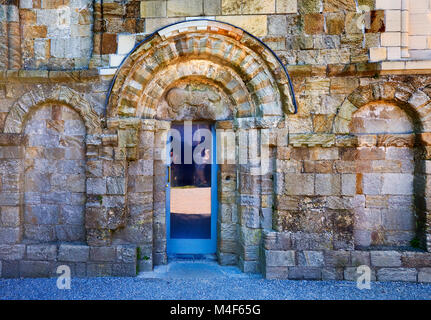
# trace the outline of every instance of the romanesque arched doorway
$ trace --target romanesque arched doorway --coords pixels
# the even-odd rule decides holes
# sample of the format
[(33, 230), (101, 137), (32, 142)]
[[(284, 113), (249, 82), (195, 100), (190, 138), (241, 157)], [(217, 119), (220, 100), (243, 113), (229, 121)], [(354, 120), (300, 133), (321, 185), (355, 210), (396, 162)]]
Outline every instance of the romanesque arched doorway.
[[(265, 224), (270, 226), (272, 217), (273, 170), (272, 163), (275, 143), (270, 138), (276, 126), (283, 126), (284, 113), (294, 113), (296, 109), (289, 77), (283, 65), (270, 49), (259, 40), (243, 30), (228, 24), (206, 20), (197, 20), (171, 25), (157, 31), (136, 47), (123, 62), (114, 79), (107, 109), (107, 125), (109, 130), (118, 133), (118, 146), (124, 149), (124, 158), (127, 163), (126, 225), (112, 235), (113, 241), (138, 243), (143, 255), (157, 265), (166, 262), (167, 242), (167, 208), (166, 183), (169, 179), (166, 158), (166, 142), (170, 129), (174, 123), (188, 121), (203, 121), (214, 128), (214, 135), (224, 142), (219, 153), (228, 156), (218, 163), (217, 184), (217, 253), (220, 264), (238, 264), (245, 271), (258, 271), (262, 229)], [(233, 154), (224, 148), (233, 142)]]

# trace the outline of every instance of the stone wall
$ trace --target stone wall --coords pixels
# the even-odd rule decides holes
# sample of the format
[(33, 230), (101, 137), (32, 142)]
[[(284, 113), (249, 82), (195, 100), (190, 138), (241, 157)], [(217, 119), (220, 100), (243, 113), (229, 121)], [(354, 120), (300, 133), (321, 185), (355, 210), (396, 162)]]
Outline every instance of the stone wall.
[(132, 277), (137, 275), (136, 262), (136, 247), (123, 245), (104, 247), (94, 247), (85, 245), (69, 244), (20, 244), (10, 245), (0, 244), (0, 276), (3, 278), (8, 278), (29, 277), (33, 278), (48, 277), (57, 277), (57, 267), (64, 265), (70, 267), (71, 277), (121, 276)]
[(392, 281), (425, 282), (431, 282), (431, 254), (422, 252), (376, 251), (338, 250), (328, 250), (323, 243), (320, 247), (314, 241), (304, 241), (305, 237), (299, 238), (293, 233), (288, 232), (282, 233), (266, 232), (264, 236), (265, 268), (264, 273), (266, 278), (273, 279), (341, 280), (356, 281), (359, 276), (357, 268), (364, 265), (371, 267), (371, 281)]
[[(430, 281), (430, 260), (431, 236), (429, 206), (431, 77), (428, 60), (423, 60), (427, 53), (417, 42), (427, 35), (411, 33), (411, 48), (403, 40), (407, 33), (397, 15), (419, 15), (417, 7), (400, 0), (246, 0), (77, 1), (23, 0), (0, 2), (0, 258), (4, 276), (50, 275), (56, 263), (72, 262), (77, 275), (133, 275), (132, 262), (142, 271), (166, 262), (165, 143), (171, 120), (202, 117), (234, 135), (237, 143), (247, 147), (248, 162), (240, 165), (238, 160), (219, 165), (218, 261), (224, 265), (238, 265), (245, 272), (261, 272), (270, 278), (354, 279), (357, 264), (370, 264), (378, 280)], [(195, 100), (168, 101), (167, 94), (172, 88), (188, 93), (190, 84), (216, 96), (217, 107), (195, 94)], [(251, 174), (260, 164), (260, 153), (252, 137), (269, 150), (270, 170), (262, 175)], [(117, 257), (121, 245), (133, 245), (139, 253), (127, 262)], [(228, 22), (249, 31), (265, 44), (234, 27), (195, 20), (199, 18)], [(68, 261), (67, 247), (73, 242), (85, 259)], [(297, 102), (296, 111), (284, 69), (289, 71)], [(175, 22), (187, 22), (153, 34), (155, 30)], [(428, 1), (417, 1), (421, 8), (430, 7)], [(40, 249), (49, 256), (31, 253)], [(413, 56), (397, 56), (408, 51)], [(205, 113), (195, 107), (205, 105)], [(269, 49), (279, 56), (282, 66)]]

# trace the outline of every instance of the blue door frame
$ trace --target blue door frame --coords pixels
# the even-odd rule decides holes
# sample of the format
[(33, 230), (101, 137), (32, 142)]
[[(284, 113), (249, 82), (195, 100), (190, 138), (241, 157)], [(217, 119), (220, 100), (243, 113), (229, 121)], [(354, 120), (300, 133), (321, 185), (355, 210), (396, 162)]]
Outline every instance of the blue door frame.
[(166, 233), (167, 241), (167, 254), (211, 254), (216, 253), (217, 241), (217, 225), (218, 207), (217, 178), (218, 168), (217, 163), (215, 126), (211, 125), (212, 137), (212, 143), (211, 158), (212, 162), (211, 169), (211, 239), (171, 239), (171, 234), (170, 195), (171, 183), (170, 178), (170, 150), (167, 150), (168, 164), (166, 170), (166, 175), (167, 179), (166, 184), (166, 219), (167, 235)]

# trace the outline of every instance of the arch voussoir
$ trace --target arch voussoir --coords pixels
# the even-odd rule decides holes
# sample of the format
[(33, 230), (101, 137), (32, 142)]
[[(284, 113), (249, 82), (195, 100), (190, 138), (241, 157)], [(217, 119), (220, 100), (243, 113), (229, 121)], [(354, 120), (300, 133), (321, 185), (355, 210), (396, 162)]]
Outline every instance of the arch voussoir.
[[(234, 71), (237, 77), (241, 78), (254, 102), (258, 107), (252, 116), (281, 116), (286, 112), (295, 112), (295, 106), (288, 76), (282, 64), (266, 46), (240, 29), (225, 23), (205, 20), (196, 20), (169, 26), (154, 34), (151, 39), (137, 47), (128, 57), (116, 75), (109, 100), (107, 117), (139, 117), (154, 116), (146, 113), (140, 114), (142, 109), (153, 109), (162, 92), (147, 90), (147, 86), (154, 86), (153, 79), (171, 65), (200, 59), (209, 61)], [(201, 69), (193, 68), (194, 76), (207, 77), (210, 70), (201, 65)], [(219, 72), (220, 82), (229, 83), (224, 77), (232, 78), (232, 74)], [(171, 71), (177, 73), (173, 78), (178, 78), (178, 74), (185, 71), (180, 69)], [(142, 107), (138, 104), (143, 102), (151, 104)], [(160, 87), (167, 88), (166, 83)]]

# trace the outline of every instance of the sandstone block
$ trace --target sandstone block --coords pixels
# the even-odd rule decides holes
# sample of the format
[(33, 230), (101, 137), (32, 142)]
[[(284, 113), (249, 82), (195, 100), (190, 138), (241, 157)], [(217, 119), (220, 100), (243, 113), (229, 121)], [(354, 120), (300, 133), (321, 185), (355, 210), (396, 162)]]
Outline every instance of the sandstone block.
[(21, 236), (21, 229), (17, 227), (0, 227), (0, 243), (7, 244), (12, 244), (20, 242)]
[[(125, 55), (129, 53), (134, 47), (136, 42), (135, 41), (135, 37), (134, 35), (120, 34), (118, 36), (118, 44), (117, 53), (120, 55)], [(140, 3), (147, 3), (147, 1), (143, 2)]]
[(298, 252), (298, 265), (302, 266), (315, 267), (320, 267), (324, 265), (324, 257), (323, 252), (319, 251), (305, 251), (301, 252)]
[(246, 16), (217, 16), (216, 19), (217, 20), (233, 24), (239, 27), (244, 29), (254, 35), (258, 37), (264, 37), (267, 33), (267, 15), (248, 15)]
[(411, 267), (415, 268), (426, 267), (430, 267), (431, 269), (431, 253), (407, 252), (402, 254), (402, 263), (403, 267)]
[(166, 15), (166, 2), (162, 1), (141, 1), (140, 4), (140, 14), (141, 18), (161, 17), (165, 17)]
[(322, 268), (322, 280), (343, 280), (343, 268), (332, 268), (328, 267), (326, 268)]
[(286, 17), (281, 15), (275, 15), (273, 16), (269, 16), (268, 19), (268, 34), (271, 35), (284, 35), (286, 32), (287, 28), (287, 24)]
[[(115, 263), (113, 264), (112, 265), (112, 276), (130, 277), (134, 277), (137, 275), (137, 271), (136, 264), (134, 263)], [(153, 269), (144, 268), (141, 270), (140, 268), (140, 271), (150, 271)]]
[(345, 18), (343, 13), (339, 12), (335, 13), (328, 13), (326, 17), (326, 25), (327, 33), (331, 35), (338, 35), (342, 33), (343, 33), (345, 26)]
[(125, 263), (135, 263), (136, 261), (136, 247), (133, 246), (121, 245), (117, 247), (117, 261)]
[(285, 175), (284, 182), (285, 190), (286, 195), (312, 195), (314, 192), (314, 174), (299, 174), (289, 173)]
[(351, 256), (349, 251), (343, 250), (329, 250), (331, 251), (327, 251), (324, 253), (325, 259), (325, 266), (332, 267), (347, 267), (351, 265)]
[(318, 195), (336, 195), (340, 194), (341, 190), (341, 182), (340, 175), (336, 174), (316, 174), (315, 187), (315, 194)]
[(103, 178), (87, 178), (87, 192), (88, 194), (92, 194), (101, 195), (106, 194), (106, 180)]
[(395, 281), (412, 282), (416, 282), (417, 280), (417, 275), (418, 273), (416, 269), (410, 268), (382, 268), (377, 271), (377, 277), (378, 281)]
[(222, 12), (221, 6), (221, 2), (219, 1), (208, 0), (204, 0), (204, 14), (207, 16), (211, 16), (220, 15)]
[(90, 247), (82, 245), (69, 245), (63, 244), (59, 246), (58, 260), (60, 261), (77, 262), (84, 262), (88, 261), (89, 257), (89, 252)]
[(116, 248), (114, 247), (90, 247), (90, 259), (91, 261), (104, 262), (114, 262), (116, 258)]
[(125, 178), (112, 177), (108, 177), (107, 176), (106, 181), (107, 194), (118, 194), (120, 195), (125, 194)]
[(36, 240), (42, 242), (56, 241), (55, 232), (55, 227), (51, 225), (33, 225), (25, 224), (24, 227), (24, 234), (27, 239)]
[(344, 195), (355, 195), (356, 193), (356, 174), (342, 174), (341, 177), (341, 194)]
[(363, 251), (365, 252), (358, 251), (354, 251), (351, 253), (352, 265), (356, 267), (363, 265), (369, 266), (371, 265), (370, 254), (369, 252)]
[(42, 244), (38, 245), (36, 244), (34, 245), (28, 245), (27, 247), (26, 254), (26, 258), (29, 260), (35, 260), (46, 261), (44, 260), (52, 261), (56, 259), (57, 257), (57, 246), (55, 245), (48, 245)]
[(295, 252), (291, 250), (289, 251), (271, 251), (267, 250), (269, 251), (265, 251), (265, 255), (266, 263), (267, 266), (277, 267), (281, 267), (294, 266), (295, 264)]
[(229, 223), (221, 223), (220, 226), (220, 235), (222, 239), (229, 240), (236, 240), (238, 237), (237, 232), (237, 228), (235, 224)]
[(324, 29), (324, 15), (319, 13), (310, 13), (312, 14), (307, 14), (304, 16), (305, 32), (307, 34), (319, 34), (323, 33)]
[(33, 278), (48, 277), (50, 276), (52, 272), (51, 267), (52, 269), (52, 265), (50, 262), (40, 261), (20, 261), (19, 266), (20, 277)]
[(394, 267), (401, 266), (401, 255), (399, 252), (393, 251), (371, 251), (371, 263), (373, 266), (384, 267)]
[[(358, 277), (363, 273), (359, 273), (356, 271), (358, 271), (357, 267), (348, 267), (344, 269), (344, 279), (350, 281), (357, 281)], [(371, 270), (371, 281), (375, 281), (376, 279), (376, 274), (374, 270)]]
[(277, 0), (276, 3), (276, 12), (279, 13), (297, 13), (298, 9), (298, 5), (297, 0)]
[(86, 273), (88, 277), (94, 277), (111, 276), (112, 274), (112, 264), (108, 263), (88, 263), (87, 266)]
[(273, 267), (267, 266), (265, 270), (265, 278), (268, 279), (288, 279), (288, 268), (287, 266), (283, 267)]
[(12, 245), (0, 244), (0, 260), (20, 260), (24, 258), (25, 250), (25, 245), (20, 244)]
[(383, 179), (382, 194), (393, 194), (406, 195), (413, 194), (413, 175), (409, 174), (386, 173), (383, 175)]
[(217, 254), (220, 265), (237, 265), (238, 258), (236, 254), (220, 252)]
[(322, 273), (321, 268), (317, 267), (301, 267), (297, 266), (299, 267), (289, 267), (288, 274), (289, 279), (302, 280), (302, 279), (307, 280), (321, 280), (322, 277)]
[(418, 282), (427, 282), (427, 283), (431, 282), (431, 268), (420, 268), (418, 274)]
[(2, 275), (1, 273), (2, 278), (17, 278), (20, 276), (19, 273), (19, 267), (20, 261), (2, 261)]
[(178, 17), (195, 16), (199, 16), (203, 15), (203, 4), (202, 0), (167, 0), (167, 17)]

